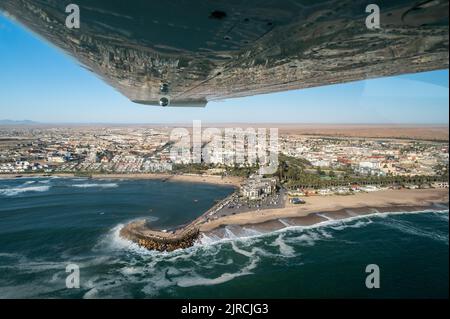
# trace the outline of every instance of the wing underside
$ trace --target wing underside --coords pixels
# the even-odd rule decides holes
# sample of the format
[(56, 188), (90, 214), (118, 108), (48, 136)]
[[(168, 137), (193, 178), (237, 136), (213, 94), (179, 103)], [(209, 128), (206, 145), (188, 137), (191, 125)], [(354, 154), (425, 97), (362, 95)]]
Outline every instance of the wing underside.
[(133, 101), (149, 105), (204, 106), (208, 101), (318, 86), (392, 75), (448, 68), (448, 1), (399, 1), (395, 0), (377, 1), (380, 11), (380, 29), (368, 29), (365, 22), (367, 1), (341, 0), (250, 0), (246, 1), (214, 0), (173, 0), (169, 2), (136, 0), (120, 1), (97, 1), (79, 0), (75, 2), (80, 7), (80, 29), (69, 29), (65, 24), (68, 1), (48, 0), (1, 0), (0, 9), (75, 58), (85, 67), (92, 71)]

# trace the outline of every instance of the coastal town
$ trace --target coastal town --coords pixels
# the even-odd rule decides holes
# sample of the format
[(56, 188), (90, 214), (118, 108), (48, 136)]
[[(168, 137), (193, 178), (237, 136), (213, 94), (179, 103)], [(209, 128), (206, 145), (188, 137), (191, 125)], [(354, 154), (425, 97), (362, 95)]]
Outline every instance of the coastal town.
[[(173, 149), (182, 138), (176, 134), (171, 126), (140, 127), (136, 126), (85, 127), (81, 126), (62, 127), (2, 126), (0, 130), (0, 176), (17, 178), (37, 175), (114, 178), (175, 178), (179, 180), (205, 182), (234, 185), (235, 191), (229, 196), (219, 201), (212, 207), (190, 223), (173, 229), (155, 229), (144, 220), (134, 221), (121, 230), (122, 236), (150, 249), (171, 250), (192, 246), (202, 232), (217, 231), (222, 225), (271, 221), (271, 227), (285, 227), (296, 223), (295, 219), (307, 213), (312, 214), (321, 206), (325, 210), (331, 209), (323, 203), (342, 201), (344, 206), (362, 205), (351, 197), (364, 198), (364, 204), (384, 205), (387, 197), (390, 204), (411, 206), (406, 198), (415, 198), (415, 203), (421, 205), (434, 198), (441, 200), (448, 191), (449, 141), (413, 139), (321, 136), (290, 133), (283, 133), (278, 137), (277, 168), (272, 174), (260, 174), (258, 163), (248, 161), (257, 150), (250, 148), (249, 141), (258, 137), (250, 135), (256, 130), (247, 130), (245, 139), (235, 135), (234, 141), (222, 136), (201, 139), (202, 150), (200, 162), (194, 162), (192, 149), (188, 144), (181, 147), (181, 157), (174, 157)], [(247, 151), (243, 157), (246, 161), (237, 162), (232, 160), (237, 149)], [(404, 198), (392, 190), (407, 190), (411, 195)], [(316, 222), (324, 219), (324, 215), (316, 215)], [(220, 145), (219, 151), (214, 151), (213, 145)], [(330, 200), (317, 200), (326, 196)], [(274, 220), (274, 216), (287, 217)]]
[[(171, 155), (171, 148), (175, 142), (171, 139), (172, 126), (140, 127), (135, 126), (87, 127), (82, 126), (64, 127), (14, 127), (2, 126), (0, 130), (0, 174), (28, 174), (33, 173), (60, 174), (64, 173), (85, 175), (96, 174), (131, 174), (150, 173), (195, 174), (229, 176), (235, 175), (247, 178), (256, 172), (254, 163), (229, 161), (239, 146), (229, 147), (223, 139), (219, 141), (223, 146), (220, 152), (215, 152), (213, 158), (205, 151), (201, 163), (192, 163), (189, 156), (184, 160), (175, 161)], [(347, 138), (327, 136), (311, 136), (292, 134), (281, 134), (279, 138), (280, 169), (277, 175), (280, 180), (286, 180), (289, 188), (306, 188), (304, 184), (315, 187), (322, 185), (334, 186), (333, 182), (344, 181), (347, 185), (349, 180), (370, 182), (390, 178), (400, 181), (412, 181), (419, 176), (430, 182), (445, 182), (448, 175), (449, 155), (449, 141), (437, 141), (369, 138)], [(210, 150), (209, 145), (218, 141), (206, 138), (202, 139), (203, 149)], [(249, 198), (257, 196), (248, 182), (245, 192)]]

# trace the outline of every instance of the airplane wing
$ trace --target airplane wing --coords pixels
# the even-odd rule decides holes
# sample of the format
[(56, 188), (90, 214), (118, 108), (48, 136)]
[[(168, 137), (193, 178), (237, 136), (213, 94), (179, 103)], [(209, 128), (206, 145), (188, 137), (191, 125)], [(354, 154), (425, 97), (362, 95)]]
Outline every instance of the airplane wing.
[[(417, 1), (405, 0), (379, 0), (375, 1), (343, 0), (175, 0), (168, 1), (142, 0), (111, 0), (107, 1), (81, 0), (64, 1), (56, 0), (0, 0), (0, 10), (76, 58), (82, 65), (98, 75), (134, 102), (152, 105), (173, 106), (204, 106), (209, 101), (332, 84), (378, 77), (448, 68), (449, 60), (448, 1), (440, 0)], [(71, 29), (66, 26), (66, 7), (71, 3), (78, 5), (80, 12), (80, 27)], [(366, 19), (372, 13), (366, 12), (367, 4), (374, 2), (380, 9), (380, 28), (371, 29), (366, 24)]]

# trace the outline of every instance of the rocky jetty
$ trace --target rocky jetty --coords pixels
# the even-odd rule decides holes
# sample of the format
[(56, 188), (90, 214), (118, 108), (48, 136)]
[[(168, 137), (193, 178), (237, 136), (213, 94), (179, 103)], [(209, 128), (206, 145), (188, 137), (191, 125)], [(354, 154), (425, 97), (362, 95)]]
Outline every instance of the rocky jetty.
[(132, 241), (143, 247), (151, 250), (166, 251), (170, 251), (187, 248), (194, 244), (199, 235), (199, 228), (190, 226), (171, 232), (158, 231), (150, 229), (149, 226), (145, 220), (141, 220), (130, 223), (120, 230), (121, 237)]

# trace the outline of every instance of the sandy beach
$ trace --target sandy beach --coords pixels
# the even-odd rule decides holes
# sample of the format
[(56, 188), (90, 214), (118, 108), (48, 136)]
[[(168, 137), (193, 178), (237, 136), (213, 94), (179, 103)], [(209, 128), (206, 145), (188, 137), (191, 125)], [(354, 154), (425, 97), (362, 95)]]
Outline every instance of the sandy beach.
[[(219, 185), (226, 185), (239, 186), (243, 179), (240, 177), (229, 176), (225, 177), (213, 175), (206, 175), (186, 174), (180, 175), (152, 173), (139, 173), (137, 174), (94, 174), (88, 177), (94, 179), (151, 179), (158, 180), (183, 182), (200, 183), (205, 183)], [(38, 174), (0, 174), (0, 179), (26, 178), (41, 177), (50, 177), (47, 175), (40, 173)], [(49, 175), (52, 176), (67, 178), (81, 177), (74, 174), (60, 174), (57, 173)], [(21, 175), (21, 178), (16, 176)]]
[(423, 189), (411, 190), (406, 189), (402, 190), (389, 190), (345, 196), (334, 195), (330, 196), (314, 196), (305, 198), (306, 204), (295, 206), (291, 204), (287, 204), (285, 208), (254, 211), (222, 217), (200, 224), (200, 231), (204, 232), (208, 232), (224, 226), (236, 225), (257, 226), (263, 228), (275, 229), (285, 227), (279, 220), (289, 219), (288, 224), (302, 225), (313, 224), (329, 219), (338, 219), (347, 218), (356, 215), (368, 214), (374, 210), (383, 211), (418, 210), (427, 208), (434, 204), (448, 205), (448, 200), (449, 196), (448, 189)]
[(238, 186), (242, 183), (242, 178), (238, 177), (229, 176), (225, 177), (213, 175), (207, 175), (185, 174), (181, 175), (161, 174), (148, 174), (145, 173), (141, 174), (98, 174), (92, 175), (92, 178), (97, 179), (152, 179), (170, 181), (184, 182), (199, 183), (205, 183), (219, 185), (229, 185)]

